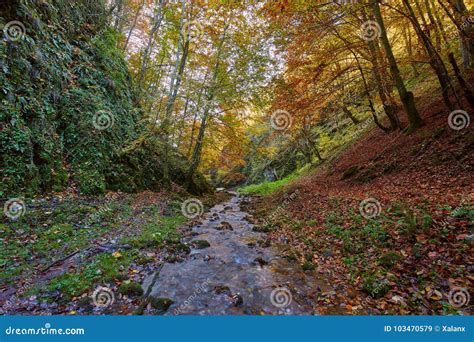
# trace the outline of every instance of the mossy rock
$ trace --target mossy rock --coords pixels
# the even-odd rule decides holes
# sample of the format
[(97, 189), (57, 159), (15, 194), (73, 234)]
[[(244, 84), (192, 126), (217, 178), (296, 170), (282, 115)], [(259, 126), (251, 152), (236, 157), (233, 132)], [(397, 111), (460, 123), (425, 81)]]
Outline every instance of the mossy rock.
[(153, 257), (145, 256), (141, 256), (137, 259), (136, 263), (139, 265), (145, 265), (154, 261), (155, 259)]
[(204, 240), (195, 240), (191, 242), (192, 246), (197, 249), (202, 249), (210, 247), (210, 243), (208, 241)]
[(171, 253), (182, 253), (189, 254), (191, 251), (190, 247), (187, 245), (183, 243), (176, 243), (173, 247), (169, 249)]
[(123, 295), (126, 295), (131, 297), (135, 297), (143, 295), (143, 289), (140, 284), (130, 281), (126, 281), (121, 284), (118, 289), (118, 292)]
[(170, 255), (166, 257), (165, 260), (168, 263), (175, 263), (179, 260), (177, 256), (173, 255)]
[(148, 298), (149, 302), (152, 307), (153, 308), (159, 311), (164, 312), (168, 310), (168, 309), (174, 302), (172, 299), (160, 297), (152, 297), (154, 296)]

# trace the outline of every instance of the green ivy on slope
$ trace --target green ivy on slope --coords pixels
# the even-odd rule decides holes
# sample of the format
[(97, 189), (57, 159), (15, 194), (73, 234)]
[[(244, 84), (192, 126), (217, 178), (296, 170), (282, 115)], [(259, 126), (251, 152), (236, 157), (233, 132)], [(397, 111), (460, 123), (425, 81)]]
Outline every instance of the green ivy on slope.
[[(143, 141), (136, 149), (127, 148), (131, 143), (140, 139), (144, 128), (140, 120), (142, 114), (133, 91), (132, 83), (122, 51), (115, 47), (119, 34), (106, 26), (103, 0), (68, 0), (40, 1), (14, 0), (0, 10), (0, 28), (14, 20), (22, 22), (26, 29), (23, 39), (12, 42), (4, 36), (0, 44), (0, 166), (2, 177), (0, 197), (19, 193), (26, 194), (63, 190), (69, 184), (74, 184), (82, 194), (102, 193), (107, 189), (131, 191), (147, 188), (160, 188), (160, 149), (158, 144)], [(176, 182), (184, 181), (186, 163), (178, 157), (173, 164)], [(205, 185), (197, 185), (197, 193)]]

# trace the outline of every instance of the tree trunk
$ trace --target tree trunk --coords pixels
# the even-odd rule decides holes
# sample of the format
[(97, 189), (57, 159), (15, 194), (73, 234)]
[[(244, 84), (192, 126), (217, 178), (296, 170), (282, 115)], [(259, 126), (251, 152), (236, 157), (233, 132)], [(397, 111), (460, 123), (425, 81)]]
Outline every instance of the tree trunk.
[(457, 64), (453, 53), (450, 53), (448, 56), (450, 62), (453, 68), (454, 72), (463, 92), (464, 96), (470, 105), (471, 108), (474, 109), (474, 95), (467, 83), (462, 76), (459, 68)]
[(138, 84), (140, 90), (145, 76), (146, 71), (148, 66), (148, 62), (154, 43), (154, 39), (156, 32), (160, 29), (163, 18), (163, 9), (165, 0), (159, 0), (159, 5), (157, 13), (153, 20), (153, 24), (144, 53), (143, 52), (141, 67)]
[(378, 0), (369, 0), (373, 10), (375, 18), (380, 27), (380, 37), (390, 65), (390, 70), (395, 83), (395, 87), (396, 87), (408, 117), (409, 121), (408, 133), (414, 131), (422, 125), (422, 119), (415, 105), (413, 93), (408, 91), (405, 86), (388, 38), (386, 30), (379, 6)]
[(442, 0), (437, 1), (444, 10), (447, 15), (457, 27), (460, 39), (460, 49), (463, 61), (463, 65), (467, 68), (472, 68), (474, 64), (474, 29), (472, 24), (469, 18), (471, 18), (470, 14), (465, 5), (463, 0), (448, 0), (448, 2), (453, 11), (452, 14)]
[(140, 13), (145, 3), (145, 0), (142, 0), (141, 4), (139, 6), (135, 15), (133, 23), (131, 27), (127, 36), (127, 38), (123, 48), (124, 51), (126, 51), (128, 45), (133, 31), (135, 29), (139, 16)]
[(358, 125), (360, 122), (346, 106), (344, 106), (343, 109), (344, 112), (348, 118), (352, 121), (354, 125)]
[(438, 10), (435, 4), (435, 0), (428, 0), (430, 3), (432, 8), (432, 12), (440, 32), (443, 40), (443, 46), (447, 47), (448, 45), (448, 39), (444, 26), (444, 24), (439, 15), (439, 14)]
[(450, 100), (449, 95), (449, 88), (454, 92), (456, 92), (452, 86), (450, 78), (445, 65), (441, 58), (437, 52), (434, 48), (429, 38), (422, 29), (412, 8), (408, 0), (402, 0), (408, 12), (409, 17), (420, 40), (421, 40), (429, 58), (429, 62), (436, 74), (442, 89), (442, 94), (445, 105), (452, 111), (454, 107)]
[[(388, 101), (384, 87), (380, 74), (381, 67), (378, 60), (377, 52), (375, 48), (375, 44), (373, 41), (369, 41), (368, 43), (371, 56), (373, 75), (381, 101), (383, 105), (384, 111), (389, 119), (390, 123), (390, 130), (393, 131), (399, 129), (401, 125), (395, 110), (396, 106)], [(378, 126), (382, 128), (378, 121), (376, 117), (374, 117), (374, 121)]]
[(204, 135), (208, 121), (210, 113), (211, 108), (210, 107), (215, 95), (217, 81), (220, 64), (220, 60), (222, 51), (226, 37), (227, 30), (230, 24), (230, 20), (224, 28), (222, 36), (219, 43), (216, 55), (216, 62), (214, 66), (213, 74), (210, 85), (208, 95), (206, 99), (203, 116), (196, 141), (196, 144), (192, 156), (190, 165), (188, 171), (186, 188), (190, 191), (190, 188), (193, 183), (193, 177), (197, 170), (201, 160), (201, 154), (203, 145)]
[(405, 26), (402, 27), (403, 35), (407, 49), (408, 55), (410, 62), (410, 64), (413, 70), (413, 74), (416, 79), (419, 75), (419, 73), (417, 69), (416, 64), (414, 61), (412, 43), (411, 37), (409, 32), (408, 31), (409, 29)]
[[(183, 34), (179, 34), (178, 45), (176, 50), (175, 65), (173, 72), (170, 78), (170, 87), (167, 105), (165, 111), (165, 116), (160, 128), (161, 128), (162, 134), (164, 141), (163, 176), (163, 183), (165, 188), (170, 189), (171, 185), (171, 180), (169, 170), (171, 161), (170, 158), (170, 134), (171, 116), (174, 105), (180, 86), (182, 74), (184, 71), (189, 48), (189, 37), (186, 37), (185, 45), (183, 50), (183, 54), (180, 59), (182, 45), (182, 41), (184, 38)], [(180, 23), (180, 32), (184, 24), (184, 18), (186, 14), (186, 0), (182, 0), (182, 13)]]

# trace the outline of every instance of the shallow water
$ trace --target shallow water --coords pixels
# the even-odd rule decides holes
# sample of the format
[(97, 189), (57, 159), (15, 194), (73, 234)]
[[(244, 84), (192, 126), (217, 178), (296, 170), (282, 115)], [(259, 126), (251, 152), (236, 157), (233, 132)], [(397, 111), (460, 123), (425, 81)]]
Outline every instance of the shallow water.
[[(245, 198), (233, 192), (233, 197), (228, 201), (213, 207), (202, 218), (202, 223), (192, 227), (192, 237), (185, 238), (184, 242), (190, 244), (195, 240), (205, 240), (210, 243), (210, 247), (192, 250), (188, 259), (179, 263), (165, 263), (152, 287), (150, 296), (171, 298), (175, 303), (167, 310), (167, 315), (189, 314), (196, 315), (267, 314), (313, 315), (318, 313), (314, 299), (319, 292), (331, 290), (324, 280), (315, 276), (315, 272), (303, 272), (299, 264), (287, 260), (282, 254), (285, 245), (260, 246), (265, 240), (265, 234), (253, 231), (253, 225), (246, 219), (248, 214), (240, 209), (240, 205)], [(225, 221), (231, 225), (232, 230), (217, 230)], [(152, 282), (153, 274), (144, 281), (143, 287), (147, 289)]]

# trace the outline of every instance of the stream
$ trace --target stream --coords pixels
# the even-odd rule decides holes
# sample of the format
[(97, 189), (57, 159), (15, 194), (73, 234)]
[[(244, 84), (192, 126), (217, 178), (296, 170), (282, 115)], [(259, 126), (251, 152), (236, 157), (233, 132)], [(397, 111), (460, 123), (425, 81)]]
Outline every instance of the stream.
[(178, 263), (165, 263), (158, 276), (151, 275), (144, 280), (143, 288), (151, 290), (150, 296), (169, 298), (174, 301), (165, 314), (170, 315), (255, 315), (261, 314), (274, 315), (311, 315), (318, 314), (316, 298), (318, 293), (332, 290), (325, 280), (312, 271), (303, 271), (297, 262), (290, 261), (284, 257), (285, 244), (270, 244), (266, 239), (266, 234), (254, 231), (253, 226), (248, 220), (249, 214), (241, 210), (241, 203), (249, 199), (231, 191), (232, 196), (229, 200), (213, 207), (201, 217), (201, 223), (191, 227), (191, 233), (182, 241), (193, 247), (189, 256), (185, 261)]

